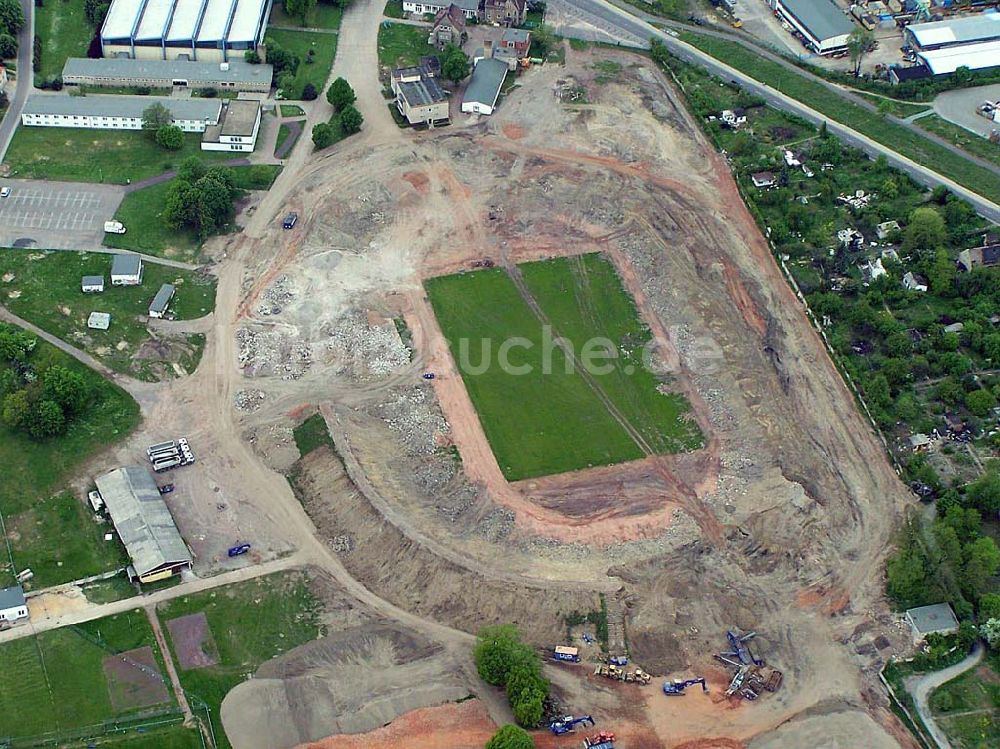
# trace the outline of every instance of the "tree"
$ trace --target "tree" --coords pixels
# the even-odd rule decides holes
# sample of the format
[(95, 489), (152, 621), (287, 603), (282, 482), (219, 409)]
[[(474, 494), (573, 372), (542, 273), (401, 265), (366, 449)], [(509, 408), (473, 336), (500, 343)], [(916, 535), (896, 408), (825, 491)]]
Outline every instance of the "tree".
[(0, 30), (15, 37), (23, 27), (25, 22), (24, 13), (18, 0), (0, 0)]
[(333, 106), (335, 110), (339, 111), (348, 105), (354, 103), (356, 99), (356, 95), (350, 84), (343, 77), (338, 77), (330, 86), (326, 93), (326, 97), (329, 103)]
[(1000, 619), (1000, 593), (992, 593), (984, 593), (980, 598), (978, 607), (979, 613), (980, 620), (996, 619)]
[(945, 223), (940, 213), (933, 208), (925, 207), (916, 208), (910, 215), (909, 222), (904, 230), (903, 245), (903, 250), (936, 250), (944, 245), (946, 237)]
[(991, 618), (984, 623), (980, 628), (980, 634), (987, 642), (991, 649), (1000, 649), (1000, 618)]
[(272, 40), (268, 40), (268, 47), (267, 58), (269, 63), (273, 66), (273, 80), (277, 82), (281, 81), (286, 74), (294, 76), (297, 71), (300, 62), (298, 56), (291, 52), (281, 47)]
[(521, 728), (512, 724), (508, 724), (501, 727), (489, 740), (485, 745), (485, 749), (535, 749), (536, 745), (531, 736)]
[(195, 182), (207, 173), (207, 169), (202, 161), (197, 156), (190, 156), (180, 163), (177, 173), (177, 179), (193, 184)]
[(206, 236), (220, 229), (227, 224), (232, 215), (233, 207), (233, 192), (231, 186), (217, 175), (210, 172), (196, 182), (194, 186), (197, 193), (198, 216), (201, 236)]
[(363, 116), (351, 103), (342, 109), (339, 116), (340, 125), (345, 135), (349, 135), (359, 132), (363, 123)]
[(945, 296), (951, 296), (954, 290), (955, 266), (945, 249), (941, 248), (936, 251), (934, 261), (927, 271), (930, 289), (934, 294)]
[(965, 401), (967, 408), (975, 415), (981, 418), (987, 416), (997, 404), (997, 399), (991, 391), (987, 389), (979, 389), (966, 394)]
[(284, 0), (284, 7), (286, 14), (292, 17), (298, 18), (300, 25), (306, 25), (307, 18), (316, 5), (316, 0)]
[(335, 141), (336, 135), (334, 130), (330, 124), (326, 123), (319, 123), (313, 127), (312, 138), (314, 145), (317, 150), (323, 149), (329, 146)]
[(473, 655), (480, 677), (488, 683), (496, 686), (505, 685), (510, 672), (516, 665), (533, 662), (537, 657), (530, 647), (521, 642), (520, 633), (515, 625), (497, 625), (485, 627), (478, 633)]
[(246, 63), (255, 65), (257, 64), (261, 64), (262, 60), (258, 52), (254, 49), (248, 49), (244, 55), (244, 59)]
[(27, 390), (18, 390), (4, 397), (0, 413), (5, 424), (12, 429), (18, 429), (24, 424), (32, 408), (32, 404), (29, 398)]
[(200, 232), (199, 194), (197, 190), (192, 183), (178, 178), (173, 181), (168, 189), (165, 201), (164, 213), (167, 223), (174, 228), (190, 227)]
[(449, 80), (456, 83), (467, 77), (470, 73), (471, 66), (469, 57), (460, 47), (450, 44), (444, 50), (441, 62), (441, 71), (443, 76)]
[(33, 407), (25, 422), (29, 436), (37, 440), (42, 440), (62, 433), (66, 427), (66, 419), (63, 411), (59, 404), (51, 400), (42, 400)]
[(529, 698), (512, 702), (511, 706), (514, 717), (519, 725), (527, 727), (534, 727), (539, 724), (544, 714), (544, 708), (543, 697), (534, 695)]
[(1000, 551), (992, 538), (983, 536), (968, 544), (964, 548), (965, 563), (962, 569), (961, 578), (963, 590), (972, 599), (977, 599), (984, 591), (991, 577), (1000, 569)]
[(1000, 510), (1000, 474), (994, 471), (989, 471), (981, 476), (966, 487), (966, 496), (971, 505), (988, 514), (995, 517)]
[(860, 70), (862, 61), (864, 56), (873, 49), (875, 41), (874, 33), (870, 30), (858, 24), (848, 36), (847, 44), (854, 70), (855, 77), (860, 76)]
[[(544, 59), (548, 57), (550, 52), (555, 48), (556, 44), (560, 44), (563, 42), (558, 41), (549, 26), (543, 24), (532, 31), (531, 38), (531, 47), (529, 51), (532, 57), (539, 57)], [(669, 58), (666, 49), (661, 45), (663, 52)]]
[(6, 325), (0, 325), (0, 359), (9, 362), (27, 362), (28, 355), (35, 349), (38, 340), (30, 334)]
[(177, 125), (164, 125), (157, 129), (155, 139), (158, 145), (167, 150), (180, 150), (184, 144), (184, 133)]
[(66, 414), (72, 415), (82, 412), (90, 399), (91, 391), (83, 377), (78, 373), (60, 365), (54, 365), (46, 369), (42, 376), (42, 398), (56, 402)]
[(13, 59), (17, 53), (17, 41), (15, 37), (6, 33), (0, 33), (0, 59)]
[(310, 81), (304, 85), (301, 96), (302, 100), (309, 101), (315, 100), (318, 96), (317, 88)]
[(147, 107), (143, 112), (143, 119), (142, 123), (143, 129), (153, 132), (154, 138), (156, 133), (162, 127), (172, 124), (173, 120), (171, 113), (167, 107), (161, 103), (157, 102)]

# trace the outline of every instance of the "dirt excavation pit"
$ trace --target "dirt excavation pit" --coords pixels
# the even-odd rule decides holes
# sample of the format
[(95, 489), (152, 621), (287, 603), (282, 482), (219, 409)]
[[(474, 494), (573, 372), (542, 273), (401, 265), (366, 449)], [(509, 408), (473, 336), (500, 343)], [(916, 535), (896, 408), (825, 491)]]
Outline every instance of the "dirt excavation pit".
[[(899, 728), (875, 686), (884, 651), (870, 646), (886, 620), (880, 572), (895, 520), (908, 498), (787, 285), (737, 193), (726, 163), (711, 149), (664, 79), (644, 58), (606, 50), (568, 51), (568, 65), (532, 67), (492, 116), (476, 125), (345, 142), (336, 159), (318, 159), (306, 168), (285, 201), (303, 217), (295, 233), (272, 226), (246, 244), (234, 354), (244, 373), (238, 416), (245, 434), (295, 426), (304, 408), (319, 408), (331, 425), (337, 452), (321, 447), (290, 468), (299, 497), (323, 539), (357, 581), (399, 608), (468, 632), (495, 621), (516, 621), (534, 644), (550, 646), (564, 636), (566, 614), (599, 610), (603, 593), (612, 628), (638, 664), (658, 675), (704, 675), (720, 686), (728, 675), (711, 657), (725, 648), (726, 629), (757, 630), (768, 662), (785, 673), (787, 686), (753, 704), (669, 699), (653, 686), (631, 703), (630, 721), (659, 735), (660, 745), (737, 746), (822, 745), (814, 739), (823, 724), (847, 738), (870, 735), (869, 746), (882, 747)], [(513, 483), (505, 481), (424, 292), (424, 279), (479, 267), (593, 252), (609, 257), (645, 321), (664, 342), (673, 387), (684, 393), (706, 438), (703, 449)], [(251, 748), (259, 738), (280, 746), (322, 739), (320, 712), (334, 716), (341, 733), (368, 731), (409, 710), (438, 704), (462, 688), (454, 674), (431, 669), (423, 700), (399, 701), (392, 674), (429, 668), (422, 659), (379, 659), (394, 635), (354, 644), (385, 669), (330, 685), (347, 667), (337, 647), (308, 654), (325, 677), (313, 685), (300, 660), (268, 667), (226, 697), (223, 720)], [(564, 688), (574, 709), (589, 709), (594, 693), (615, 690), (574, 677)], [(258, 714), (284, 715), (259, 725)], [(307, 683), (315, 694), (298, 703)]]
[(391, 625), (371, 624), (341, 631), (299, 647), (260, 666), (252, 680), (244, 682), (226, 694), (220, 713), (228, 738), (240, 749), (289, 747), (337, 734), (360, 734), (385, 725), (408, 711), (461, 699), (469, 695), (471, 688), (462, 675), (460, 664), (439, 647), (410, 632)]

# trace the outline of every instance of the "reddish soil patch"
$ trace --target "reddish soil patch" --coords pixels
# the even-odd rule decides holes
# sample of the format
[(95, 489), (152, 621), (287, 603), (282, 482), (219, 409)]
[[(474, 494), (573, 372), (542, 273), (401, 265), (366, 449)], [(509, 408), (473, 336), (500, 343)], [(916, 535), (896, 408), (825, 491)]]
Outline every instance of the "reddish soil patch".
[(470, 700), (457, 704), (449, 704), (409, 711), (386, 726), (364, 734), (333, 736), (320, 741), (301, 745), (298, 749), (481, 749), (497, 729), (480, 700)]
[(170, 620), (167, 624), (180, 667), (185, 670), (207, 667), (218, 663), (218, 653), (205, 614), (201, 613), (189, 615)]
[(423, 172), (410, 171), (403, 174), (402, 178), (421, 194), (427, 194), (429, 187), (429, 177)]
[(112, 706), (117, 713), (167, 702), (170, 697), (165, 681), (158, 668), (155, 657), (150, 646), (141, 648), (106, 657), (102, 663)]
[(526, 131), (524, 127), (520, 125), (512, 123), (503, 125), (502, 130), (505, 136), (513, 140), (518, 140), (522, 138), (526, 135)]

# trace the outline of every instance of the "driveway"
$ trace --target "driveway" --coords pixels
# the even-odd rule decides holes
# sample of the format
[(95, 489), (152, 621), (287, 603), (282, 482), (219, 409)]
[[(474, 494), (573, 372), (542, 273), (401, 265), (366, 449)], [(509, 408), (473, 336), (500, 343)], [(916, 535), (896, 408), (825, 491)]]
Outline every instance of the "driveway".
[(18, 49), (16, 89), (10, 99), (10, 104), (6, 114), (0, 124), (0, 162), (2, 162), (13, 133), (19, 122), (23, 105), (33, 85), (32, 61), (34, 30), (34, 0), (20, 0), (20, 4), (24, 13), (25, 23), (18, 35)]
[(985, 650), (981, 641), (977, 641), (969, 655), (960, 662), (948, 668), (921, 676), (908, 678), (905, 683), (906, 688), (913, 697), (918, 713), (940, 749), (951, 749), (951, 745), (944, 733), (935, 722), (929, 706), (929, 698), (933, 690), (973, 668), (980, 663), (983, 657)]
[(990, 120), (976, 113), (976, 108), (986, 100), (995, 102), (1000, 99), (1000, 84), (943, 92), (934, 99), (933, 106), (934, 111), (941, 117), (959, 126), (983, 136), (987, 138), (992, 130), (1000, 130), (1000, 122)]
[(126, 191), (122, 186), (23, 180), (0, 180), (0, 184), (11, 188), (10, 197), (0, 199), (0, 246), (51, 249), (100, 249), (104, 237), (103, 222), (112, 218)]

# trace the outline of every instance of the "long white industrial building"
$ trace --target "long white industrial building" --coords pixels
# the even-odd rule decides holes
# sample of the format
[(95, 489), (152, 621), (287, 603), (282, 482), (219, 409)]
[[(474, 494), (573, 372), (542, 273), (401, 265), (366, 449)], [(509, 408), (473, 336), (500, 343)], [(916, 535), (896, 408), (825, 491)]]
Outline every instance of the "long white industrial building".
[(848, 38), (855, 26), (851, 19), (831, 0), (767, 0), (768, 5), (774, 9), (784, 20), (802, 35), (810, 49), (821, 55), (845, 49)]
[(175, 124), (186, 132), (204, 132), (207, 127), (219, 124), (223, 101), (219, 99), (127, 96), (123, 95), (97, 95), (77, 96), (34, 94), (28, 96), (21, 114), (22, 125), (29, 126), (66, 127), (92, 129), (141, 130), (144, 111), (154, 103), (163, 104), (170, 112)]
[(904, 38), (915, 51), (919, 59), (936, 75), (951, 74), (960, 67), (966, 67), (972, 70), (1000, 66), (1000, 13), (981, 13), (947, 20), (909, 25), (904, 31)]
[(101, 30), (102, 53), (104, 57), (129, 57), (137, 59), (192, 60), (215, 62), (242, 60), (246, 50), (258, 49), (262, 42), (272, 4), (272, 0), (113, 0)]

